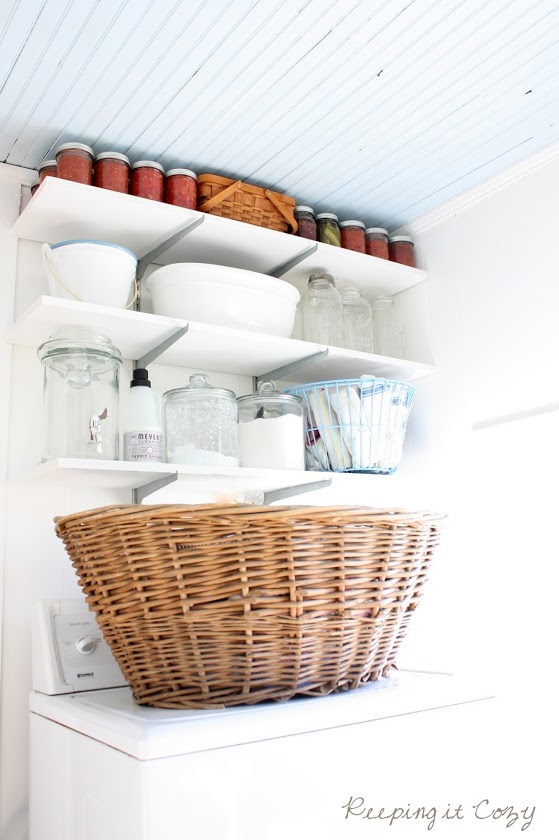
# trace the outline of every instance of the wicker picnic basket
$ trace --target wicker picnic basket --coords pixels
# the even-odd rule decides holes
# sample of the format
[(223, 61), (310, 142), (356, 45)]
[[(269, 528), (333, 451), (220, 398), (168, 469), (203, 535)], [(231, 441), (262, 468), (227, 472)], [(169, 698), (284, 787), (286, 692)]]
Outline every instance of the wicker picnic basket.
[(295, 200), (291, 197), (246, 183), (212, 174), (203, 174), (198, 176), (198, 198), (197, 207), (200, 211), (283, 232), (296, 233), (298, 224), (294, 217)]
[(321, 695), (358, 686), (390, 672), (425, 583), (428, 568), (439, 537), (441, 515), (354, 507), (266, 507), (239, 505), (120, 506), (110, 506), (58, 518), (55, 529), (64, 542), (101, 629), (138, 703), (167, 708), (210, 708), (288, 699), (296, 695)]

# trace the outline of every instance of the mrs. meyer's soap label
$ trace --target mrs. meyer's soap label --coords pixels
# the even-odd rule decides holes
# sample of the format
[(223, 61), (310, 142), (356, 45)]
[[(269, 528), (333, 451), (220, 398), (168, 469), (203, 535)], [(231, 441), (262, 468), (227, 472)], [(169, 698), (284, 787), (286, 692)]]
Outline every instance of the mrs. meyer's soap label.
[(128, 461), (162, 461), (162, 437), (161, 433), (155, 432), (130, 432), (124, 434), (124, 459)]

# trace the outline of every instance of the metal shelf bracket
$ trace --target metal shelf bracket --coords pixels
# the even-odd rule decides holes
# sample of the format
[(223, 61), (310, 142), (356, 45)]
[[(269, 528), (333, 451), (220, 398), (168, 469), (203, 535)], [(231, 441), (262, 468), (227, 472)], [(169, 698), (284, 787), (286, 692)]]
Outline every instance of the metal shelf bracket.
[(146, 368), (165, 351), (187, 333), (189, 329), (189, 325), (187, 324), (181, 328), (150, 351), (134, 362), (134, 368)]
[(298, 265), (310, 256), (316, 252), (318, 248), (318, 244), (314, 244), (293, 258), (281, 264), (270, 272), (268, 272), (269, 276), (280, 278), (286, 273)]
[(148, 265), (153, 262), (163, 253), (170, 248), (184, 237), (203, 224), (205, 218), (202, 214), (200, 217), (191, 221), (184, 227), (175, 234), (150, 251), (138, 261), (137, 272), (137, 280), (139, 284)]
[(331, 486), (331, 478), (327, 479), (305, 484), (300, 484), (265, 492), (261, 490), (246, 490), (235, 501), (246, 504), (263, 505), (268, 505), (276, 501), (325, 488)]
[(325, 349), (316, 353), (295, 361), (264, 374), (259, 375), (256, 379), (257, 385), (266, 380), (276, 380), (284, 378), (290, 374), (315, 362), (328, 357), (329, 350)]
[(178, 479), (178, 472), (176, 472), (151, 481), (137, 488), (133, 489), (133, 504), (140, 504), (148, 496), (174, 482)]

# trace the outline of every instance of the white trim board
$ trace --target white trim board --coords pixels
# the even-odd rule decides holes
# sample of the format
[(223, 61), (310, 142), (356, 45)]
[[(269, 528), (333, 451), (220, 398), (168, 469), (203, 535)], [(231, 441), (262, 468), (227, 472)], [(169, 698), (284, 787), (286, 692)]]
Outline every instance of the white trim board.
[(483, 200), (489, 196), (507, 187), (511, 184), (543, 168), (559, 159), (559, 140), (543, 149), (507, 167), (497, 174), (474, 186), (407, 224), (394, 231), (392, 235), (411, 233), (416, 236), (424, 232), (465, 209)]

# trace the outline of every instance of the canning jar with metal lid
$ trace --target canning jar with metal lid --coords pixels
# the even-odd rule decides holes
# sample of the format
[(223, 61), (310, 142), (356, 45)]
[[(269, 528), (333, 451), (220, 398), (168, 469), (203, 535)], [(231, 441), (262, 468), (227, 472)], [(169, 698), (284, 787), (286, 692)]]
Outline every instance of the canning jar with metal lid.
[(239, 412), (239, 443), (240, 465), (244, 467), (305, 470), (303, 410), (301, 397), (281, 393), (270, 380), (259, 383), (256, 393), (244, 396), (238, 398)]
[(53, 177), (57, 177), (57, 161), (52, 159), (50, 160), (44, 161), (39, 165), (38, 170), (38, 176), (41, 183), (47, 176)]
[(366, 240), (366, 254), (389, 260), (389, 240), (388, 231), (384, 229), (371, 227), (365, 230)]
[(366, 253), (365, 242), (365, 224), (357, 220), (347, 220), (339, 224), (341, 236), (341, 247), (362, 253)]
[(189, 385), (168, 391), (164, 395), (164, 407), (167, 459), (169, 463), (197, 465), (239, 466), (238, 439), (238, 414), (237, 401), (233, 391), (210, 386), (207, 375), (197, 373), (190, 376)]
[(329, 244), (337, 247), (341, 247), (341, 238), (337, 215), (330, 213), (321, 213), (316, 216), (317, 230), (318, 240), (323, 243)]
[(129, 185), (129, 178), (130, 162), (127, 156), (118, 152), (106, 151), (96, 156), (94, 170), (94, 185), (98, 187), (122, 193), (128, 193)]
[(298, 228), (297, 235), (303, 238), (315, 241), (317, 240), (317, 224), (314, 217), (314, 210), (310, 206), (300, 205), (294, 207), (294, 216), (298, 223)]
[(75, 142), (65, 143), (58, 147), (55, 154), (57, 165), (57, 177), (63, 179), (72, 181), (84, 184), (91, 185), (93, 177), (93, 166), (94, 154), (92, 149), (87, 145)]
[(197, 174), (190, 170), (178, 168), (167, 171), (165, 180), (164, 197), (165, 202), (174, 205), (190, 209), (196, 210), (197, 206)]
[(33, 196), (39, 187), (41, 183), (40, 179), (36, 178), (31, 184), (31, 196)]
[(407, 236), (397, 236), (389, 238), (389, 254), (391, 260), (404, 265), (415, 267), (415, 260), (413, 240)]
[(54, 333), (37, 349), (38, 356), (43, 365), (44, 396), (43, 401), (44, 422), (43, 431), (43, 460), (54, 457), (68, 457), (118, 460), (119, 454), (119, 376), (122, 359), (121, 353), (106, 335), (97, 334), (78, 327), (68, 327)]
[(164, 189), (164, 169), (162, 165), (154, 161), (143, 160), (136, 162), (131, 166), (130, 181), (130, 193), (136, 196), (157, 201), (163, 201)]

